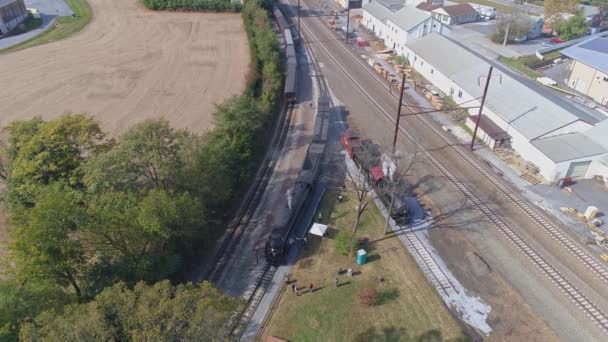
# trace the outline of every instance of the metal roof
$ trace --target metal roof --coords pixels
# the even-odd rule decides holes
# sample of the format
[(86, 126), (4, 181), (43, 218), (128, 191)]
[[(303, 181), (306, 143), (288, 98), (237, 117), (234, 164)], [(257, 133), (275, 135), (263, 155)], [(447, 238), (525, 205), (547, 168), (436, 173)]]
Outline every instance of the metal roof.
[(451, 17), (456, 17), (475, 14), (475, 15), (479, 13), (469, 4), (467, 3), (460, 3), (455, 5), (445, 6), (433, 10), (433, 12), (437, 11), (438, 12), (442, 10), (448, 15)]
[(0, 7), (2, 7), (17, 1), (19, 0), (0, 0)]
[[(486, 101), (486, 106), (528, 139), (533, 140), (577, 121), (581, 120), (581, 118), (547, 99), (507, 74), (495, 68), (494, 77), (490, 85)], [(458, 85), (473, 97), (481, 97), (485, 80), (490, 64), (481, 58), (440, 34), (433, 33), (408, 44), (409, 48), (435, 68)], [(585, 118), (589, 121), (593, 121), (592, 118)], [(593, 124), (598, 121), (588, 123)]]
[(604, 73), (608, 73), (608, 38), (596, 37), (584, 41), (561, 51), (562, 54), (589, 66)]
[(599, 144), (603, 146), (608, 150), (608, 118), (590, 129), (584, 132), (584, 134)]
[(560, 162), (588, 157), (608, 153), (608, 149), (600, 145), (583, 133), (570, 133), (536, 140), (532, 142), (534, 146), (553, 161), (556, 162)]
[(409, 31), (425, 20), (431, 18), (431, 14), (428, 12), (419, 9), (414, 6), (405, 6), (392, 14), (388, 19), (395, 24), (404, 30)]
[(372, 16), (380, 21), (383, 21), (392, 15), (392, 11), (387, 8), (377, 1), (373, 1), (364, 6), (363, 7), (362, 9), (367, 12)]

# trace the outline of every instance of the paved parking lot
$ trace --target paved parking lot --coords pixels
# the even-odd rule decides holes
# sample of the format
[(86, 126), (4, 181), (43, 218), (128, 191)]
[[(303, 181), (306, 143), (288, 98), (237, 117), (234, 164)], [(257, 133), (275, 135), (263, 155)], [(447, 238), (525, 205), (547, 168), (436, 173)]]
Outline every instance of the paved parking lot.
[(450, 27), (452, 31), (451, 38), (458, 41), (487, 58), (491, 59), (495, 59), (500, 55), (507, 57), (517, 57), (534, 54), (541, 47), (544, 40), (541, 38), (533, 40), (505, 46), (492, 42), (490, 38), (491, 34), (495, 31), (496, 21), (485, 21), (460, 25), (454, 25)]
[(35, 8), (41, 13), (49, 15), (67, 16), (71, 16), (73, 13), (69, 6), (62, 0), (24, 0), (26, 7), (31, 8)]

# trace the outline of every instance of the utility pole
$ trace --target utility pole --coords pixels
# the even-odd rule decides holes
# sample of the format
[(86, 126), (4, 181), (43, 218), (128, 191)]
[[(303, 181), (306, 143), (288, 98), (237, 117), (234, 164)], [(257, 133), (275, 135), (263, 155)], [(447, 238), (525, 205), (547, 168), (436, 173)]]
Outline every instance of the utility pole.
[(474, 149), (474, 145), (478, 128), (480, 123), (481, 118), (489, 86), (491, 77), (492, 76), (493, 66), (490, 66), (485, 86), (481, 102), (481, 106), (479, 108), (479, 112), (473, 134), (470, 147), (471, 151), (475, 150)]
[(405, 72), (402, 76), (401, 89), (399, 100), (397, 115), (394, 134), (392, 149), (392, 154), (395, 155), (397, 137), (398, 133), (399, 125), (400, 121), (403, 98), (405, 86)]
[(301, 42), (301, 36), (300, 21), (300, 17), (301, 19), (300, 13), (301, 9), (300, 0), (298, 0), (298, 8), (297, 12), (298, 16), (298, 37)]
[(509, 22), (507, 25), (505, 35), (503, 42), (503, 46), (506, 46), (508, 42), (508, 39), (510, 27), (511, 23)]
[(350, 17), (350, 1), (347, 6), (347, 16), (346, 33), (346, 44), (348, 44), (349, 27)]

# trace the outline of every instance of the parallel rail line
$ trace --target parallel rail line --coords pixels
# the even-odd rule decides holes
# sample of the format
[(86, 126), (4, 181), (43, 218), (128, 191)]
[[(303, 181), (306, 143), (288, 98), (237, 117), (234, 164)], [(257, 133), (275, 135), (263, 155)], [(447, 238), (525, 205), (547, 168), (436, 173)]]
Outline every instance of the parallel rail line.
[[(474, 204), (476, 208), (494, 224), (504, 236), (540, 270), (550, 280), (605, 333), (608, 333), (608, 316), (604, 313), (563, 275), (534, 249), (516, 232), (511, 228), (462, 182), (429, 151), (422, 146), (407, 129), (400, 125), (399, 130), (405, 137), (422, 150), (429, 161)], [(395, 119), (385, 107), (380, 103), (355, 79), (323, 44), (317, 44), (338, 67), (369, 100), (378, 108), (389, 121), (394, 123)], [(346, 50), (351, 58), (361, 65), (378, 80), (378, 76), (374, 74), (346, 48), (342, 44), (338, 44), (341, 48)], [(306, 22), (302, 21), (302, 25), (310, 37), (315, 36)], [(334, 36), (320, 19), (316, 18), (322, 28)], [(469, 162), (477, 164), (477, 172), (481, 168), (477, 163), (469, 158)], [(522, 206), (522, 211), (527, 207)], [(429, 123), (424, 120), (425, 125)], [(440, 135), (444, 141), (444, 136)]]
[(225, 266), (233, 255), (235, 250), (239, 243), (241, 238), (249, 225), (258, 207), (275, 167), (277, 160), (272, 158), (275, 152), (282, 149), (284, 145), (294, 108), (291, 104), (286, 109), (284, 104), (281, 113), (285, 112), (285, 115), (280, 115), (280, 119), (272, 139), (270, 147), (265, 158), (264, 166), (258, 173), (253, 185), (248, 193), (245, 197), (245, 201), (232, 225), (230, 231), (224, 240), (217, 254), (213, 268), (211, 269), (206, 278), (212, 282), (216, 282), (221, 274)]

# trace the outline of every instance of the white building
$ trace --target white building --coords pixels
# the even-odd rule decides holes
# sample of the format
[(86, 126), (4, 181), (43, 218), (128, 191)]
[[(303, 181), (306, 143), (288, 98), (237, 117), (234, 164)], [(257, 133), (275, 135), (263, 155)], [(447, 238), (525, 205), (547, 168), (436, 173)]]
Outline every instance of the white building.
[(15, 28), (27, 17), (27, 13), (25, 5), (23, 0), (0, 0), (0, 35), (6, 34)]
[[(492, 132), (483, 132), (483, 126), (480, 134), (491, 146), (503, 144), (511, 147), (520, 154), (523, 159), (534, 164), (545, 179), (555, 182), (564, 177), (589, 178), (600, 175), (608, 178), (608, 121), (606, 117), (594, 116), (587, 112), (565, 109), (505, 73), (495, 69), (495, 74), (500, 76), (492, 80), (484, 107), (483, 114), (492, 124), (486, 122), (485, 127), (492, 127)], [(447, 38), (438, 34), (431, 34), (409, 43), (406, 48), (406, 56), (414, 69), (458, 103), (467, 103), (463, 106), (479, 106), (485, 79), (490, 65), (486, 61)], [(500, 139), (501, 141), (488, 141), (488, 139)], [(476, 108), (472, 113), (477, 114)]]
[(473, 22), (477, 21), (479, 16), (478, 12), (470, 5), (466, 3), (459, 4), (441, 7), (432, 10), (433, 17), (439, 20), (444, 24), (449, 25), (455, 25)]
[(431, 16), (431, 14), (417, 8), (413, 5), (403, 5), (403, 0), (399, 2), (392, 1), (375, 1), (370, 3), (363, 7), (363, 19), (361, 23), (375, 34), (378, 38), (382, 39), (387, 47), (393, 49), (397, 54), (404, 55), (406, 44), (411, 41), (422, 37), (434, 32), (445, 34), (449, 33), (449, 29)]

